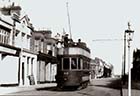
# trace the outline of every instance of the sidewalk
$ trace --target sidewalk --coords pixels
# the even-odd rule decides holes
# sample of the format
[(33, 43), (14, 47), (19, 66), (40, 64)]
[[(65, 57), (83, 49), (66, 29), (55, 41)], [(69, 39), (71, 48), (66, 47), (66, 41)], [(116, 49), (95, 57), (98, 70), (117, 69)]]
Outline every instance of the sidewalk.
[[(132, 89), (131, 92), (131, 96), (140, 96), (140, 90), (134, 89)], [(122, 92), (123, 90), (123, 96), (128, 96), (128, 89), (124, 89), (123, 87)]]
[[(132, 81), (131, 86), (131, 96), (140, 96), (140, 82), (138, 82)], [(128, 82), (126, 82), (126, 84), (122, 86), (122, 90), (123, 96), (128, 96)]]
[(38, 88), (51, 87), (53, 87), (57, 85), (56, 83), (47, 83), (43, 84), (40, 84), (27, 86), (23, 86), (9, 87), (0, 87), (0, 95), (5, 95), (9, 93), (19, 92), (23, 91), (27, 91), (34, 90)]

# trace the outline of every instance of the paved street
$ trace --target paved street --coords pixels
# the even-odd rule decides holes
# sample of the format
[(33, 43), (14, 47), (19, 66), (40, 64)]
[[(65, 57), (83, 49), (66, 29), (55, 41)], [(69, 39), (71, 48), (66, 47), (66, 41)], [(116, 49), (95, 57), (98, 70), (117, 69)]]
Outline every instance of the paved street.
[(121, 96), (120, 83), (121, 82), (117, 79), (112, 79), (109, 78), (105, 79), (100, 79), (92, 80), (88, 87), (84, 89), (78, 90), (59, 90), (55, 87), (50, 87), (36, 88), (36, 90), (30, 90), (22, 92), (11, 93), (10, 95), (39, 95), (54, 96)]

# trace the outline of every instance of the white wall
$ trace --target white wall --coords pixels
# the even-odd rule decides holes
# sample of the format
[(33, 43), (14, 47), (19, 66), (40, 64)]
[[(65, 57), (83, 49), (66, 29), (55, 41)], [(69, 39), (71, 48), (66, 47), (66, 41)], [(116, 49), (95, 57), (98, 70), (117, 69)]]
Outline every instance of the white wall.
[(2, 56), (0, 53), (0, 84), (14, 84), (18, 83), (18, 62), (19, 58), (18, 57), (10, 56), (6, 56), (2, 58)]
[(45, 81), (45, 62), (43, 61), (41, 61), (40, 65), (39, 69), (40, 67), (40, 79), (39, 80), (43, 82)]
[[(30, 85), (29, 82), (29, 78), (27, 76), (31, 75), (31, 70), (33, 70), (33, 77), (34, 75), (35, 84), (37, 84), (37, 80), (36, 82), (37, 78), (37, 55), (31, 53), (25, 52), (20, 53), (22, 54), (21, 58), (22, 58), (20, 63), (22, 66), (22, 62), (24, 62), (24, 76), (25, 78), (24, 79), (25, 85)], [(21, 72), (20, 75), (20, 79), (21, 83), (20, 83), (22, 86), (22, 67), (21, 65), (20, 72)], [(34, 58), (33, 61), (33, 66), (31, 66), (31, 59)], [(27, 60), (28, 56), (30, 59), (29, 60), (29, 64), (27, 64)]]
[[(20, 23), (16, 23), (16, 29), (20, 31), (20, 32), (17, 37), (14, 38), (16, 38), (15, 41), (15, 46), (17, 47), (24, 48), (29, 50), (30, 48), (30, 44), (31, 34), (31, 30), (25, 25), (27, 24), (23, 24), (22, 22)], [(26, 35), (22, 36), (22, 34), (23, 33)]]
[(46, 79), (45, 77), (46, 81), (51, 81), (51, 64), (49, 63), (45, 66), (46, 70)]

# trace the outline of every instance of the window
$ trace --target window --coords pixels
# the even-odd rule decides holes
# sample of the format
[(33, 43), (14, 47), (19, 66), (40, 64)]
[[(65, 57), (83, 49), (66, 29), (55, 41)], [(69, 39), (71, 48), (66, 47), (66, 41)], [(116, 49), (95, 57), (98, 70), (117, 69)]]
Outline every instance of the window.
[(44, 42), (45, 41), (41, 40), (41, 47), (40, 45), (41, 49), (41, 50), (39, 51), (44, 52), (43, 47), (44, 49)]
[(89, 69), (90, 65), (89, 67), (89, 62), (88, 61), (84, 61), (83, 65), (83, 69)]
[(10, 32), (6, 30), (2, 29), (0, 29), (0, 42), (6, 44), (10, 43), (9, 42)]
[(22, 41), (23, 43), (25, 39), (25, 33), (22, 33), (22, 39), (21, 37)]
[(76, 58), (72, 58), (71, 61), (71, 68), (73, 69), (77, 69), (77, 59)]
[(81, 69), (82, 65), (81, 67), (81, 60), (82, 59), (78, 58), (78, 69)]
[(87, 69), (91, 68), (90, 67), (90, 63), (88, 61), (87, 63)]
[(33, 75), (33, 66), (34, 58), (32, 58), (31, 61), (31, 75)]
[(27, 75), (29, 75), (29, 63), (30, 57), (27, 57)]
[(83, 69), (87, 69), (87, 62), (85, 61), (83, 61)]
[(81, 63), (80, 65), (82, 70), (83, 68), (83, 59), (80, 59)]
[(64, 58), (63, 61), (63, 69), (69, 69), (70, 67), (70, 65), (69, 58)]
[(39, 50), (39, 40), (35, 40), (35, 51), (38, 52)]
[(29, 35), (27, 35), (27, 48), (30, 49), (30, 42), (31, 36)]
[(20, 32), (19, 30), (16, 30), (15, 36), (17, 37)]

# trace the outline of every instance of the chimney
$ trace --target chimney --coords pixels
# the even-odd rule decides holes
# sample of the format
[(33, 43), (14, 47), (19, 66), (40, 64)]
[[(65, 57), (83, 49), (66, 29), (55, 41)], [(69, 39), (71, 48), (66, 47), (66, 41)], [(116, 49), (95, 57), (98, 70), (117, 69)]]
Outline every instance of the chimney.
[(19, 17), (20, 15), (21, 7), (19, 6), (15, 6), (14, 1), (11, 5), (2, 7), (3, 8), (0, 8), (1, 13), (4, 15), (12, 15), (13, 13), (18, 15)]

